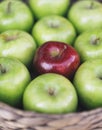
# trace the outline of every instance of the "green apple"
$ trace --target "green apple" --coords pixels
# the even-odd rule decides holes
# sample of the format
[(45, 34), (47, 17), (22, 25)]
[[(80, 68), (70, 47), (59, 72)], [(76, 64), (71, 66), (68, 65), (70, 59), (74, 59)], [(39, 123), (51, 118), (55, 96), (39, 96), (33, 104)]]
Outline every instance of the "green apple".
[(102, 31), (101, 29), (97, 29), (97, 30), (90, 31), (86, 31), (79, 35), (76, 39), (74, 44), (74, 48), (76, 49), (80, 56), (82, 62), (86, 61), (86, 60), (98, 58), (102, 58)]
[(68, 9), (70, 4), (70, 0), (29, 0), (28, 3), (30, 7), (31, 8), (34, 15), (37, 19), (39, 19), (45, 16), (54, 15), (59, 15), (63, 16), (66, 15)]
[(102, 58), (100, 59), (93, 59), (86, 61), (82, 64), (81, 65), (78, 69), (74, 77), (73, 83), (75, 87), (79, 98), (79, 102), (80, 102), (82, 106), (88, 109), (92, 109), (100, 107), (102, 107), (102, 99), (101, 101), (102, 97)]
[(43, 43), (51, 40), (52, 42), (52, 40), (55, 41), (59, 41), (64, 42), (70, 44), (72, 44), (74, 40), (76, 37), (76, 31), (73, 26), (72, 23), (65, 18), (61, 16), (55, 15), (49, 15), (51, 16), (47, 16), (41, 19), (34, 24), (32, 31), (32, 35), (36, 41), (38, 45), (39, 46), (43, 44)]
[(18, 0), (19, 1), (15, 0), (5, 0), (7, 1), (2, 1), (0, 4), (0, 32), (1, 32), (11, 29), (18, 29), (26, 31), (30, 31), (33, 25), (34, 21), (34, 17), (31, 11), (27, 5), (23, 2)]
[(7, 31), (6, 31), (0, 34), (0, 57), (15, 57), (21, 61), (21, 62), (27, 66), (29, 66), (30, 65), (34, 55), (36, 48), (36, 43), (32, 36), (28, 33), (24, 31), (20, 30), (9, 30)]
[(53, 114), (65, 113), (72, 112), (76, 111), (77, 107), (77, 101), (78, 103), (77, 96), (77, 95), (74, 87), (70, 81), (68, 79), (61, 75), (52, 73), (47, 73), (39, 76), (32, 80), (31, 82), (26, 88), (24, 92), (23, 98), (23, 102), (24, 108), (25, 110), (29, 110), (37, 112)]
[(68, 12), (67, 16), (70, 21), (72, 22), (76, 29), (78, 33), (81, 33), (87, 30), (97, 29), (102, 28), (102, 3), (99, 2), (94, 0), (93, 1), (91, 0), (83, 0), (81, 1), (82, 0), (78, 1), (74, 4), (72, 6)]
[(17, 106), (21, 105), (22, 101), (22, 99), (23, 93), (26, 87), (29, 83), (31, 80), (31, 79), (28, 69), (18, 60), (14, 58), (7, 58), (1, 57), (0, 60), (0, 101), (1, 101), (13, 106)]

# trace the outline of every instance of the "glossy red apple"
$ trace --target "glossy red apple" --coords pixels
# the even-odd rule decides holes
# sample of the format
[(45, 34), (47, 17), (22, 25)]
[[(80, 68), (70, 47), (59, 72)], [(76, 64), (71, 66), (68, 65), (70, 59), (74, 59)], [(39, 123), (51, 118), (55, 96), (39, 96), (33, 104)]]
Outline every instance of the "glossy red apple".
[(36, 71), (40, 74), (52, 72), (50, 73), (57, 73), (65, 76), (69, 78), (70, 80), (73, 76), (73, 75), (79, 66), (80, 62), (80, 58), (78, 53), (77, 52), (72, 46), (62, 42), (54, 41), (50, 41), (46, 42), (38, 48), (35, 54), (35, 56), (33, 62), (33, 66)]

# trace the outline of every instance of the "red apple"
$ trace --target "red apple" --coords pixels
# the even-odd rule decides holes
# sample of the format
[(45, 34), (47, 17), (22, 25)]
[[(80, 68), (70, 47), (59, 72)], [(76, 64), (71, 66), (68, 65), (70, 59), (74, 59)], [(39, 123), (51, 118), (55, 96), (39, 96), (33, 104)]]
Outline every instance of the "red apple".
[(73, 77), (73, 75), (77, 69), (80, 63), (80, 58), (78, 53), (77, 52), (72, 46), (62, 42), (54, 41), (50, 41), (46, 42), (38, 48), (36, 52), (34, 57), (33, 64), (34, 69), (39, 73), (37, 74), (50, 73), (48, 72), (53, 73), (57, 73), (65, 76), (69, 78), (69, 79)]

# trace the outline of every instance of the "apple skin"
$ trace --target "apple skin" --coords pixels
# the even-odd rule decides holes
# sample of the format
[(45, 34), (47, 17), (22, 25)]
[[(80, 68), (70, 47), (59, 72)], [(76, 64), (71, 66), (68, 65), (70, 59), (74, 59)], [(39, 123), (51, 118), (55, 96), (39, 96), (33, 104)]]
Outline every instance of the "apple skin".
[(41, 19), (34, 24), (32, 31), (32, 35), (36, 41), (38, 45), (39, 46), (43, 44), (43, 43), (51, 40), (56, 41), (67, 42), (65, 43), (71, 44), (73, 43), (76, 37), (76, 31), (71, 22), (69, 21), (65, 18), (61, 16), (55, 15), (50, 15), (52, 16), (47, 16)]
[(70, 3), (70, 0), (29, 0), (28, 3), (30, 7), (31, 8), (34, 15), (36, 19), (41, 19), (43, 17), (51, 15), (58, 15), (65, 16), (69, 7)]
[(2, 1), (0, 4), (0, 32), (1, 32), (11, 29), (17, 29), (26, 31), (30, 31), (33, 25), (34, 21), (34, 17), (31, 11), (27, 5), (23, 2), (18, 0), (19, 1), (15, 0), (5, 0), (7, 1)]
[(74, 45), (73, 45), (75, 49), (76, 49), (80, 56), (81, 62), (83, 62), (87, 60), (98, 58), (102, 58), (102, 31), (101, 29), (98, 29), (94, 30), (86, 31), (78, 36), (75, 41)]
[(9, 30), (7, 31), (6, 31), (0, 34), (0, 57), (14, 57), (18, 59), (24, 64), (28, 67), (31, 63), (34, 56), (34, 55), (36, 48), (36, 43), (32, 36), (28, 33), (24, 31), (20, 30)]
[(57, 73), (65, 76), (70, 79), (72, 79), (73, 76), (75, 72), (78, 68), (80, 64), (80, 58), (78, 53), (77, 52), (72, 46), (62, 42), (54, 41), (47, 41), (49, 42), (45, 42), (42, 46), (39, 47), (35, 53), (34, 59), (33, 62), (33, 68), (40, 74), (52, 72), (50, 73)]
[(23, 93), (27, 85), (30, 83), (31, 79), (30, 74), (27, 68), (18, 60), (14, 58), (1, 57), (0, 60), (0, 101), (4, 102), (15, 107), (17, 107), (21, 105), (22, 103), (22, 99)]
[(70, 9), (67, 14), (68, 19), (72, 22), (76, 29), (78, 33), (81, 33), (87, 30), (99, 29), (102, 28), (102, 4), (100, 2), (93, 0), (95, 1), (87, 0), (81, 0), (83, 1), (79, 1), (72, 5)]
[(26, 88), (23, 97), (23, 105), (25, 110), (29, 110), (37, 112), (53, 114), (67, 113), (76, 111), (77, 110), (77, 106), (78, 102), (77, 95), (74, 87), (70, 81), (68, 79), (61, 75), (52, 73), (48, 73), (39, 76), (33, 80), (31, 82)]
[(102, 107), (102, 99), (101, 101), (102, 97), (102, 59), (93, 59), (86, 61), (82, 64), (81, 65), (78, 69), (74, 77), (73, 83), (76, 89), (79, 99), (80, 104), (85, 108), (88, 109), (92, 109)]

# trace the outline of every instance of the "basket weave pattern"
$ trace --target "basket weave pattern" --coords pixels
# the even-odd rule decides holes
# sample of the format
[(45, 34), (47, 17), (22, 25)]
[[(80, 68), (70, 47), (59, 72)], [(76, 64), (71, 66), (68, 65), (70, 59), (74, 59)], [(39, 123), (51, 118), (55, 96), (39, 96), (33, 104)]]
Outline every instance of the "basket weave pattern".
[(67, 114), (57, 115), (53, 115), (43, 114), (26, 111), (22, 111), (18, 109), (15, 109), (3, 103), (0, 103), (0, 130), (102, 130), (102, 110), (101, 108), (89, 111), (86, 111), (78, 113)]

